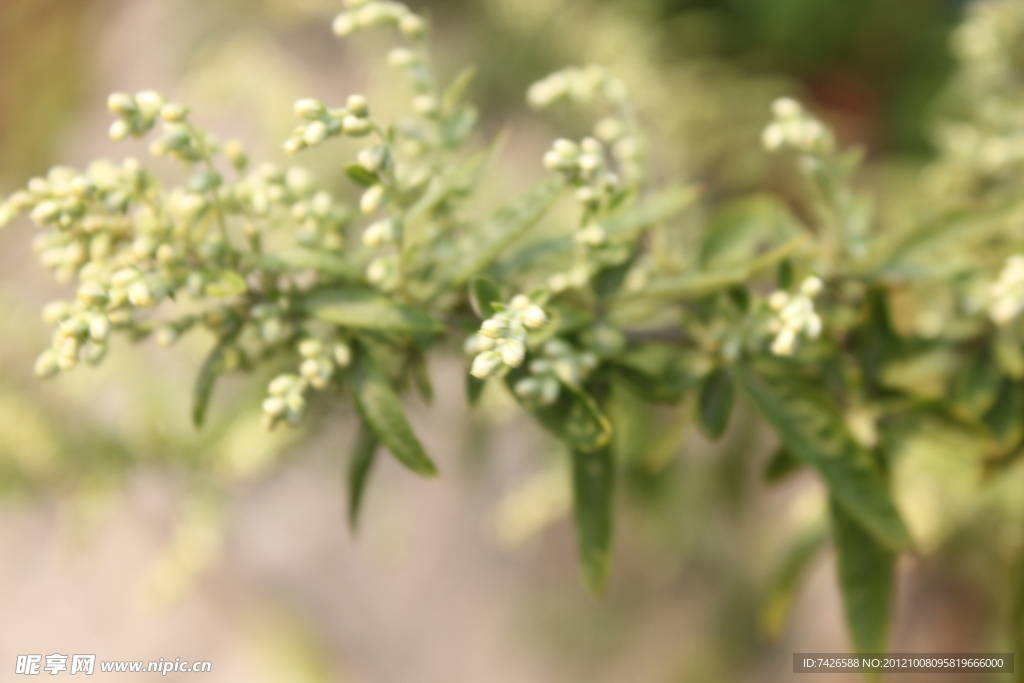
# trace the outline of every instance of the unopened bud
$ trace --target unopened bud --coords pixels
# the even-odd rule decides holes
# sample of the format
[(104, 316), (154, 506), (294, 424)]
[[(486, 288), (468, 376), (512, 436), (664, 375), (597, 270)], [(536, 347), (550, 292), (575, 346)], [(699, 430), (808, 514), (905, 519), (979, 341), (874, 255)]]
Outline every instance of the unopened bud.
[(325, 104), (317, 99), (305, 98), (297, 101), (294, 106), (294, 111), (298, 117), (311, 121), (315, 121), (321, 119), (328, 115), (328, 110)]
[(361, 137), (370, 133), (372, 129), (372, 124), (366, 119), (351, 114), (345, 116), (342, 121), (342, 132), (346, 135), (354, 137)]
[(386, 188), (380, 184), (376, 184), (367, 189), (363, 194), (360, 200), (360, 209), (365, 214), (370, 214), (375, 212), (381, 208), (386, 197)]

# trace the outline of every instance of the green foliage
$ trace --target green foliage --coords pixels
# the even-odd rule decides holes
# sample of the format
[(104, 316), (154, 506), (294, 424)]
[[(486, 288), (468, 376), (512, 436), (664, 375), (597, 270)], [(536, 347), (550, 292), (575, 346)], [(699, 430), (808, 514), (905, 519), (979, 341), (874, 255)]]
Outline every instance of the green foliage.
[[(342, 137), (363, 141), (356, 158), (341, 161), (354, 202), (340, 200), (300, 167), (251, 166), (246, 151), (196, 126), (188, 109), (151, 91), (110, 96), (114, 140), (155, 134), (149, 151), (179, 163), (188, 177), (170, 189), (137, 160), (97, 161), (83, 171), (58, 166), (0, 203), (0, 226), (25, 213), (44, 230), (35, 244), (41, 263), (63, 282), (78, 281), (74, 298), (47, 306), (43, 317), (57, 328), (35, 371), (47, 378), (103, 359), (113, 333), (169, 345), (192, 330), (205, 329), (217, 340), (196, 381), (193, 419), (202, 426), (219, 376), (267, 367), (296, 369), (273, 377), (262, 405), (266, 427), (301, 424), (313, 389), (347, 394), (362, 420), (348, 475), (350, 525), (356, 526), (378, 445), (416, 474), (435, 477), (437, 470), (403, 412), (402, 394), (414, 388), (428, 400), (434, 394), (426, 357), (459, 344), (470, 361), (466, 393), (475, 405), (488, 382), (508, 394), (560, 443), (571, 464), (573, 501), (584, 580), (596, 594), (606, 587), (612, 553), (614, 494), (624, 472), (657, 479), (686, 430), (639, 445), (620, 438), (662, 403), (685, 429), (690, 409), (707, 437), (719, 439), (746, 399), (782, 444), (766, 473), (772, 482), (805, 465), (816, 473), (831, 500), (832, 537), (853, 645), (860, 651), (886, 650), (896, 557), (915, 546), (892, 481), (901, 448), (937, 424), (961, 434), (988, 460), (970, 466), (994, 473), (1024, 452), (1024, 259), (1019, 232), (1023, 128), (1018, 115), (1024, 73), (1013, 40), (1024, 40), (1024, 13), (1010, 1), (981, 4), (958, 36), (962, 103), (915, 208), (897, 220), (876, 208), (876, 195), (857, 185), (862, 152), (842, 149), (830, 128), (795, 100), (777, 99), (761, 140), (767, 150), (793, 155), (807, 192), (786, 201), (762, 193), (720, 206), (685, 181), (654, 186), (647, 141), (625, 83), (600, 66), (568, 67), (532, 85), (526, 98), (536, 109), (571, 102), (601, 110), (590, 137), (556, 140), (541, 161), (550, 174), (522, 193), (480, 210), (477, 187), (501, 139), (482, 150), (468, 149), (478, 113), (465, 100), (471, 69), (445, 84), (429, 69), (428, 23), (400, 3), (371, 1), (351, 4), (332, 24), (339, 37), (375, 27), (396, 28), (403, 42), (387, 58), (412, 88), (407, 115), (383, 122), (361, 94), (334, 108), (314, 98), (294, 103), (300, 122), (283, 146), (292, 155)], [(801, 575), (828, 536), (814, 525), (795, 544), (776, 580), (764, 621), (776, 633)], [(981, 108), (970, 97), (995, 91), (994, 105)], [(546, 221), (550, 235), (532, 240), (531, 230)]]

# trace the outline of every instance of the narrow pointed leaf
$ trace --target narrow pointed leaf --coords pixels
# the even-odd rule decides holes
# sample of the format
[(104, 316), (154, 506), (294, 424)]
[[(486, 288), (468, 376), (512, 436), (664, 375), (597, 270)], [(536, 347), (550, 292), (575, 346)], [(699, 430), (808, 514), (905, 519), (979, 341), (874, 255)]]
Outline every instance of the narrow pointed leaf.
[(855, 443), (846, 430), (842, 417), (832, 405), (831, 399), (817, 388), (794, 377), (790, 369), (763, 362), (756, 370), (746, 365), (737, 365), (734, 369), (739, 380), (754, 405), (773, 428), (794, 456), (818, 470), (838, 504), (880, 542), (895, 550), (911, 546), (909, 534), (890, 496), (887, 486), (870, 453)]
[(368, 187), (380, 182), (378, 175), (368, 170), (358, 163), (345, 166), (344, 170), (349, 179), (356, 184), (363, 187)]
[(192, 418), (194, 426), (198, 429), (203, 426), (207, 409), (212, 392), (217, 380), (223, 371), (225, 356), (228, 349), (234, 342), (241, 330), (241, 326), (236, 326), (222, 335), (202, 365), (193, 392), (193, 401)]
[(268, 254), (253, 254), (246, 257), (247, 261), (259, 267), (275, 270), (314, 270), (320, 273), (333, 276), (355, 282), (363, 281), (363, 274), (351, 263), (341, 255), (302, 247), (293, 247)]
[(356, 405), (364, 421), (379, 441), (406, 467), (423, 476), (431, 477), (437, 474), (436, 467), (423, 448), (407, 420), (398, 397), (376, 367), (367, 353), (361, 350), (355, 354), (350, 371), (350, 383)]
[(588, 588), (595, 594), (601, 594), (606, 586), (610, 563), (613, 528), (613, 506), (615, 475), (613, 458), (609, 448), (602, 448), (588, 452), (572, 450), (573, 507), (578, 537), (579, 551), (583, 574)]
[(671, 218), (692, 204), (699, 196), (699, 190), (695, 185), (671, 188), (645, 200), (619, 215), (608, 220), (604, 226), (606, 233), (609, 237), (622, 238), (634, 235), (640, 231)]
[(376, 453), (379, 442), (372, 429), (363, 422), (360, 426), (355, 444), (352, 452), (347, 474), (348, 492), (348, 519), (350, 530), (354, 533), (357, 528), (365, 492), (365, 488), (376, 458)]
[(510, 245), (534, 225), (556, 201), (565, 185), (564, 178), (554, 177), (540, 183), (484, 221), (474, 231), (479, 241), (473, 244), (470, 253), (459, 258), (458, 262), (450, 264), (441, 272), (455, 272), (443, 289), (460, 288), (474, 275), (485, 269)]
[(470, 302), (474, 312), (479, 318), (484, 319), (490, 318), (494, 313), (491, 304), (501, 302), (500, 292), (497, 285), (493, 281), (488, 278), (478, 276), (473, 278), (470, 282), (469, 290), (470, 292)]
[(735, 397), (735, 390), (732, 378), (726, 369), (718, 368), (702, 381), (698, 402), (699, 422), (703, 431), (709, 438), (716, 440), (722, 436), (728, 423)]
[(317, 319), (343, 327), (412, 334), (417, 333), (439, 333), (445, 330), (443, 323), (424, 311), (392, 300), (380, 294), (367, 290), (347, 289), (321, 291), (313, 294), (304, 302), (304, 308)]
[(547, 429), (572, 448), (581, 451), (592, 451), (602, 448), (608, 444), (612, 435), (612, 429), (609, 421), (592, 397), (580, 390), (563, 385), (557, 400), (551, 405), (537, 405), (521, 400), (514, 390), (515, 382), (529, 374), (522, 368), (518, 368), (506, 376), (506, 383), (513, 396)]
[(895, 554), (881, 544), (847, 513), (845, 507), (833, 499), (831, 507), (838, 577), (850, 636), (855, 651), (859, 653), (881, 653), (887, 651), (894, 583)]
[(819, 556), (829, 538), (828, 524), (816, 523), (803, 530), (791, 545), (770, 584), (769, 590), (761, 610), (761, 630), (768, 638), (776, 638), (780, 635), (792, 608), (800, 583), (815, 559)]

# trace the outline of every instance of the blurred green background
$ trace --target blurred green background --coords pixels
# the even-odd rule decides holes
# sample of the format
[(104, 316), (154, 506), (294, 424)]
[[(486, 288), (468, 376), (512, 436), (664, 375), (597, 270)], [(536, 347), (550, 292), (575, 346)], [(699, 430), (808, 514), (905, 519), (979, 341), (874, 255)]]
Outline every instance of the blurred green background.
[[(258, 427), (259, 386), (236, 380), (218, 389), (215, 423), (198, 435), (186, 421), (190, 383), (204, 351), (202, 342), (166, 351), (147, 344), (117, 352), (103, 366), (41, 385), (31, 374), (32, 361), (47, 339), (38, 309), (62, 292), (31, 260), (32, 228), (19, 223), (0, 234), (0, 562), (0, 671), (22, 653), (96, 653), (100, 659), (210, 659), (216, 681), (514, 682), (527, 681), (789, 681), (792, 651), (847, 652), (829, 555), (787, 574), (787, 558), (817, 533), (823, 492), (805, 475), (768, 487), (761, 474), (774, 445), (742, 409), (723, 442), (712, 446), (686, 428), (686, 414), (649, 415), (650, 434), (620, 435), (638, 454), (626, 462), (612, 589), (598, 603), (579, 586), (559, 452), (500, 396), (491, 396), (479, 415), (467, 412), (459, 359), (432, 358), (440, 395), (434, 406), (412, 405), (416, 426), (445, 470), (440, 482), (423, 482), (387, 462), (374, 482), (359, 539), (350, 538), (343, 521), (342, 460), (353, 435), (351, 410), (340, 401), (324, 404), (302, 433), (265, 435)], [(553, 137), (583, 130), (578, 112), (540, 117), (524, 107), (528, 84), (565, 64), (603, 63), (628, 82), (651, 137), (660, 174), (680, 173), (704, 185), (711, 206), (756, 189), (791, 194), (796, 176), (761, 153), (758, 141), (772, 98), (797, 95), (835, 126), (842, 141), (869, 150), (868, 180), (886, 188), (883, 204), (910, 191), (933, 152), (930, 135), (954, 66), (947, 46), (963, 4), (940, 0), (440, 0), (411, 3), (434, 18), (438, 65), (449, 75), (474, 62), (485, 135), (511, 130), (497, 186), (539, 176), (541, 154)], [(105, 139), (107, 92), (155, 88), (190, 104), (199, 122), (251, 145), (255, 159), (283, 160), (278, 146), (294, 124), (290, 105), (301, 95), (338, 101), (350, 92), (385, 93), (394, 81), (381, 65), (384, 41), (367, 38), (340, 45), (328, 31), (336, 0), (0, 0), (0, 195), (58, 162), (83, 165), (96, 155), (144, 155), (143, 146), (116, 147)], [(906, 652), (999, 651), (1006, 608), (1024, 513), (1011, 476), (981, 497), (957, 442), (942, 433), (926, 436), (898, 476), (907, 515), (927, 554), (902, 565), (894, 650)], [(301, 161), (340, 179), (339, 159), (320, 151)], [(986, 680), (930, 675), (929, 681)]]

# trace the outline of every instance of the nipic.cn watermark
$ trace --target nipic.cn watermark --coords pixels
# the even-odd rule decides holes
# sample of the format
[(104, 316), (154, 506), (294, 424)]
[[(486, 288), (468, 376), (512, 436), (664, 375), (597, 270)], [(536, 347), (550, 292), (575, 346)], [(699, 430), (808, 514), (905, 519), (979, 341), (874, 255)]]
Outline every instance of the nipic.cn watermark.
[(208, 661), (190, 661), (177, 658), (173, 660), (136, 661), (116, 660), (98, 662), (95, 654), (80, 655), (82, 654), (66, 655), (57, 653), (48, 655), (35, 654), (17, 655), (14, 674), (31, 676), (44, 674), (57, 675), (62, 673), (92, 675), (97, 672), (106, 673), (159, 673), (164, 676), (170, 673), (208, 673), (212, 671), (212, 663)]

